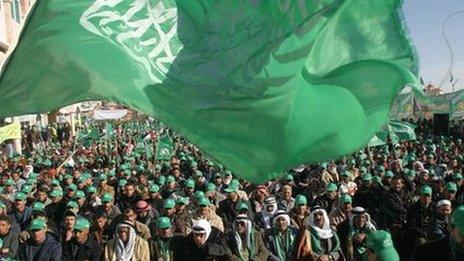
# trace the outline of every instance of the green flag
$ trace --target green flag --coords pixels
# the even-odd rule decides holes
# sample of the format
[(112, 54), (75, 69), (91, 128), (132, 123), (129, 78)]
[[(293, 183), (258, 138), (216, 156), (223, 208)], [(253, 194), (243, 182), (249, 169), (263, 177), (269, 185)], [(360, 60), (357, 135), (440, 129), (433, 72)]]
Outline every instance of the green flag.
[(400, 18), (400, 0), (253, 1), (177, 0), (83, 0), (63, 1), (39, 0), (27, 20), (18, 45), (5, 67), (0, 82), (0, 117), (45, 111), (79, 101), (101, 99), (116, 101), (153, 115), (243, 178), (258, 183), (277, 176), (290, 166), (335, 158), (351, 152), (364, 145), (386, 121), (390, 106), (399, 90), (407, 84), (416, 84), (417, 62)]
[(155, 159), (158, 160), (170, 160), (173, 154), (173, 151), (174, 147), (172, 139), (167, 135), (162, 135), (159, 139), (156, 146), (156, 150)]

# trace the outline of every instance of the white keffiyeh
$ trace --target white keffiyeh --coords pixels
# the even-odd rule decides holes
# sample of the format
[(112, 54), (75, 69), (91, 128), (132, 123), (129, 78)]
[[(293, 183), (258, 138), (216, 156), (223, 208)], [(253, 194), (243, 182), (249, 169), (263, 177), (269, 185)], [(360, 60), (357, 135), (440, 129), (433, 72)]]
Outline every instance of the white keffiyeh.
[[(332, 237), (333, 237), (333, 235), (332, 230), (330, 226), (330, 222), (326, 211), (323, 209), (317, 209), (313, 211), (312, 211), (310, 215), (308, 220), (309, 224), (317, 233), (319, 238), (324, 239), (328, 239)], [(314, 223), (314, 214), (320, 212), (323, 214), (324, 222), (323, 226), (321, 228)]]
[(117, 226), (117, 230), (115, 231), (119, 231), (120, 228), (124, 227), (128, 227), (130, 232), (129, 233), (129, 239), (126, 245), (124, 242), (120, 239), (118, 235), (116, 235), (117, 239), (116, 253), (117, 259), (119, 261), (130, 261), (133, 255), (135, 247), (136, 233), (134, 229), (134, 228), (127, 224), (122, 223)]

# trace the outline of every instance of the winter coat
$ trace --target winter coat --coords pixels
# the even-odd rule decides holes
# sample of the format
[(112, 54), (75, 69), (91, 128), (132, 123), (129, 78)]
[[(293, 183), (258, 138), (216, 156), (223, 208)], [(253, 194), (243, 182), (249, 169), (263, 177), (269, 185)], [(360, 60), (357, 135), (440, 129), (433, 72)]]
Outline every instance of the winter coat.
[(436, 216), (434, 216), (430, 222), (427, 228), (427, 240), (431, 242), (432, 241), (440, 240), (441, 239), (449, 236), (448, 226), (449, 222), (449, 220), (440, 219)]
[[(149, 261), (150, 259), (150, 252), (148, 242), (140, 237), (141, 236), (136, 236), (135, 240), (134, 251), (132, 256), (131, 261)], [(104, 260), (109, 261), (118, 261), (116, 253), (117, 240), (116, 238), (114, 239), (109, 241), (105, 249)]]
[(193, 232), (186, 236), (181, 236), (173, 238), (171, 244), (173, 246), (173, 250), (174, 256), (173, 261), (182, 261), (186, 260), (191, 261), (218, 260), (228, 260), (228, 258), (231, 254), (230, 250), (227, 245), (226, 239), (224, 235), (220, 230), (213, 226), (211, 228), (211, 232), (207, 240), (203, 246), (199, 248), (193, 241)]
[[(259, 261), (259, 260), (266, 261), (268, 256), (268, 251), (265, 246), (262, 238), (262, 234), (258, 231), (254, 230), (252, 233), (252, 237), (251, 241), (253, 245), (254, 252), (252, 256), (249, 250), (249, 255), (251, 255), (248, 260)], [(231, 251), (230, 260), (241, 260), (241, 254), (238, 248), (237, 240), (233, 231), (230, 231), (227, 235), (227, 244)], [(247, 248), (250, 249), (250, 247)]]
[(20, 260), (27, 261), (34, 261), (38, 260), (43, 261), (61, 261), (62, 252), (62, 248), (58, 238), (52, 234), (48, 234), (45, 240), (41, 245), (37, 245), (30, 237), (26, 242), (20, 244), (19, 253)]
[[(271, 256), (270, 258), (273, 260), (279, 260), (278, 255), (279, 257), (278, 251), (276, 247), (276, 243), (280, 234), (276, 228), (271, 228), (271, 229), (266, 230), (264, 236), (264, 243), (266, 247), (269, 251)], [(286, 252), (286, 260), (294, 260), (295, 248), (297, 246), (297, 242), (299, 233), (298, 229), (294, 227), (288, 227), (288, 229), (287, 233), (291, 233), (291, 234), (294, 239), (293, 243), (288, 252)]]
[(439, 260), (448, 261), (460, 261), (464, 260), (464, 251), (452, 251), (450, 239), (451, 238), (445, 237), (437, 241), (427, 243), (419, 247), (415, 253), (413, 253), (412, 260), (415, 261), (435, 261)]
[(96, 261), (100, 260), (101, 254), (101, 250), (99, 243), (89, 235), (88, 239), (83, 245), (78, 244), (74, 238), (71, 240), (64, 242), (62, 252), (63, 256), (62, 261), (82, 260), (92, 260)]
[(8, 253), (6, 254), (0, 253), (0, 260), (2, 260), (8, 258), (12, 258), (16, 257), (18, 253), (19, 243), (18, 234), (11, 231), (11, 228), (10, 231), (6, 236), (2, 238), (3, 242), (2, 249), (8, 249)]
[(405, 231), (406, 235), (406, 240), (413, 240), (416, 238), (426, 238), (426, 234), (428, 225), (434, 214), (434, 210), (435, 208), (433, 203), (431, 203), (426, 207), (418, 201), (412, 205), (408, 210), (406, 227)]

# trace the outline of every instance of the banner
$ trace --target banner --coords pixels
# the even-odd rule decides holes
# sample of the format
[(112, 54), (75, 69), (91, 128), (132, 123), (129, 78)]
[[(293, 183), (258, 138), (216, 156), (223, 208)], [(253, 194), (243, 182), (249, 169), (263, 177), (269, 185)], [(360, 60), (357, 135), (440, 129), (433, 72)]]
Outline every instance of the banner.
[(160, 137), (157, 143), (156, 148), (156, 152), (155, 159), (158, 160), (169, 160), (171, 159), (174, 147), (172, 139), (167, 135), (165, 135)]
[(0, 144), (7, 140), (12, 139), (21, 139), (21, 126), (19, 122), (14, 122), (14, 123), (7, 125), (3, 127), (0, 127)]
[(95, 110), (93, 116), (94, 119), (97, 120), (113, 120), (120, 119), (127, 115), (128, 111), (124, 109), (120, 110)]

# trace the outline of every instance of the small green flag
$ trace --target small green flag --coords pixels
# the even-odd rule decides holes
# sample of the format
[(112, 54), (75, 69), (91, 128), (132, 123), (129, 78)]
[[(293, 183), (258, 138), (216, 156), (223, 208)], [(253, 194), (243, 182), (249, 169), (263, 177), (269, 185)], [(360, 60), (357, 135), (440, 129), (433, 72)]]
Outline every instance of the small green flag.
[(167, 135), (162, 135), (159, 139), (156, 146), (156, 152), (155, 159), (158, 160), (170, 160), (173, 154), (173, 151), (174, 147), (172, 139)]
[(243, 178), (258, 183), (277, 176), (288, 167), (340, 157), (362, 147), (386, 121), (390, 107), (397, 93), (407, 84), (416, 84), (417, 61), (400, 18), (401, 0), (357, 0), (253, 1), (249, 0), (227, 1), (205, 0), (76, 0), (70, 1), (38, 0), (27, 21), (17, 46), (7, 62), (0, 80), (0, 117), (46, 111), (83, 100), (98, 99), (112, 100), (135, 108), (142, 112), (153, 115)]

